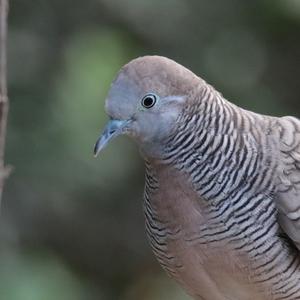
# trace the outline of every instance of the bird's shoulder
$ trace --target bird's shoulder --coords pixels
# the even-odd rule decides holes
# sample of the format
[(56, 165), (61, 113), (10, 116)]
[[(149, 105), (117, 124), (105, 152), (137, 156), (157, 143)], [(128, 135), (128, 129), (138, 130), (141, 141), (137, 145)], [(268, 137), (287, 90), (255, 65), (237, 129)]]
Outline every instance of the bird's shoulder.
[(281, 172), (281, 178), (287, 185), (291, 185), (295, 188), (300, 189), (300, 120), (294, 117), (286, 116), (287, 117), (278, 118), (276, 124), (275, 129), (279, 138), (278, 140), (279, 160), (279, 164)]
[(300, 120), (294, 117), (286, 116), (276, 120), (275, 130), (277, 131), (278, 141), (278, 171), (277, 182), (276, 182), (278, 191), (276, 197), (276, 202), (278, 210), (279, 221), (283, 229), (294, 242), (296, 246), (300, 249)]

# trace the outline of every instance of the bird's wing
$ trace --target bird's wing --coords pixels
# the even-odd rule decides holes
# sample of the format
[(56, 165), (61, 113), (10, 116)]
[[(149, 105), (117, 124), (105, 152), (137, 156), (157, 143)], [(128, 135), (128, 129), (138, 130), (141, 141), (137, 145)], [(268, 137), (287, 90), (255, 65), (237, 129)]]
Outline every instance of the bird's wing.
[(279, 221), (281, 226), (287, 235), (292, 239), (299, 250), (300, 250), (300, 120), (293, 117), (285, 117), (278, 119), (278, 130), (277, 134), (279, 134), (279, 165), (278, 188), (279, 191), (276, 198), (279, 215)]

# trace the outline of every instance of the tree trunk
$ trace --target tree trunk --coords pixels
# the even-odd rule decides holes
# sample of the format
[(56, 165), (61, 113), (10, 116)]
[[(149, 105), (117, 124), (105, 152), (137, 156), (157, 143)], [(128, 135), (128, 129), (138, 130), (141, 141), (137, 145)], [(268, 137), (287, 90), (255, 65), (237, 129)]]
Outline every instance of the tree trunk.
[(8, 0), (0, 0), (0, 203), (1, 205), (2, 196), (3, 192), (4, 182), (8, 174), (8, 168), (5, 167), (4, 160), (5, 146), (6, 134), (7, 120), (9, 104), (7, 93), (7, 57), (6, 53), (7, 43), (7, 26), (8, 4)]

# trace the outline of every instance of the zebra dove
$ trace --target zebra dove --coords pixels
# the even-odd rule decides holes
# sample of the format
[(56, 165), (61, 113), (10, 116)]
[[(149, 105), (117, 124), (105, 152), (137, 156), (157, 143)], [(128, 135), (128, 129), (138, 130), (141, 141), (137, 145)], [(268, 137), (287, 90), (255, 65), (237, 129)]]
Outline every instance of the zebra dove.
[(153, 252), (162, 266), (194, 299), (215, 300), (284, 300), (300, 299), (300, 120), (293, 117), (274, 117), (257, 114), (238, 107), (224, 99), (222, 95), (206, 82), (184, 67), (169, 59), (157, 56), (148, 56), (134, 59), (122, 68), (113, 82), (106, 101), (106, 111), (110, 120), (96, 144), (94, 150), (96, 155), (112, 138), (125, 133), (137, 142), (146, 167), (144, 202), (146, 230)]

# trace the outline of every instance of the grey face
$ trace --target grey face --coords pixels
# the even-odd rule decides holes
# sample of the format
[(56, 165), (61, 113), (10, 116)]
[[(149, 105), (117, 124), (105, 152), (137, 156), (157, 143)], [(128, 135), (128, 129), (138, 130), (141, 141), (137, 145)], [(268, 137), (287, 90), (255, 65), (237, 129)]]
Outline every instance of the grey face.
[[(183, 67), (170, 60), (159, 57), (147, 57), (134, 60), (122, 68), (112, 85), (107, 98), (105, 108), (108, 115), (111, 119), (106, 126), (102, 134), (96, 143), (94, 150), (96, 156), (107, 144), (111, 139), (121, 134), (126, 134), (134, 138), (137, 142), (142, 150), (146, 154), (152, 154), (157, 152), (163, 142), (170, 134), (181, 112), (187, 97), (185, 87), (180, 80), (181, 74), (177, 72), (176, 67), (182, 69)], [(188, 73), (191, 80), (193, 73)]]

